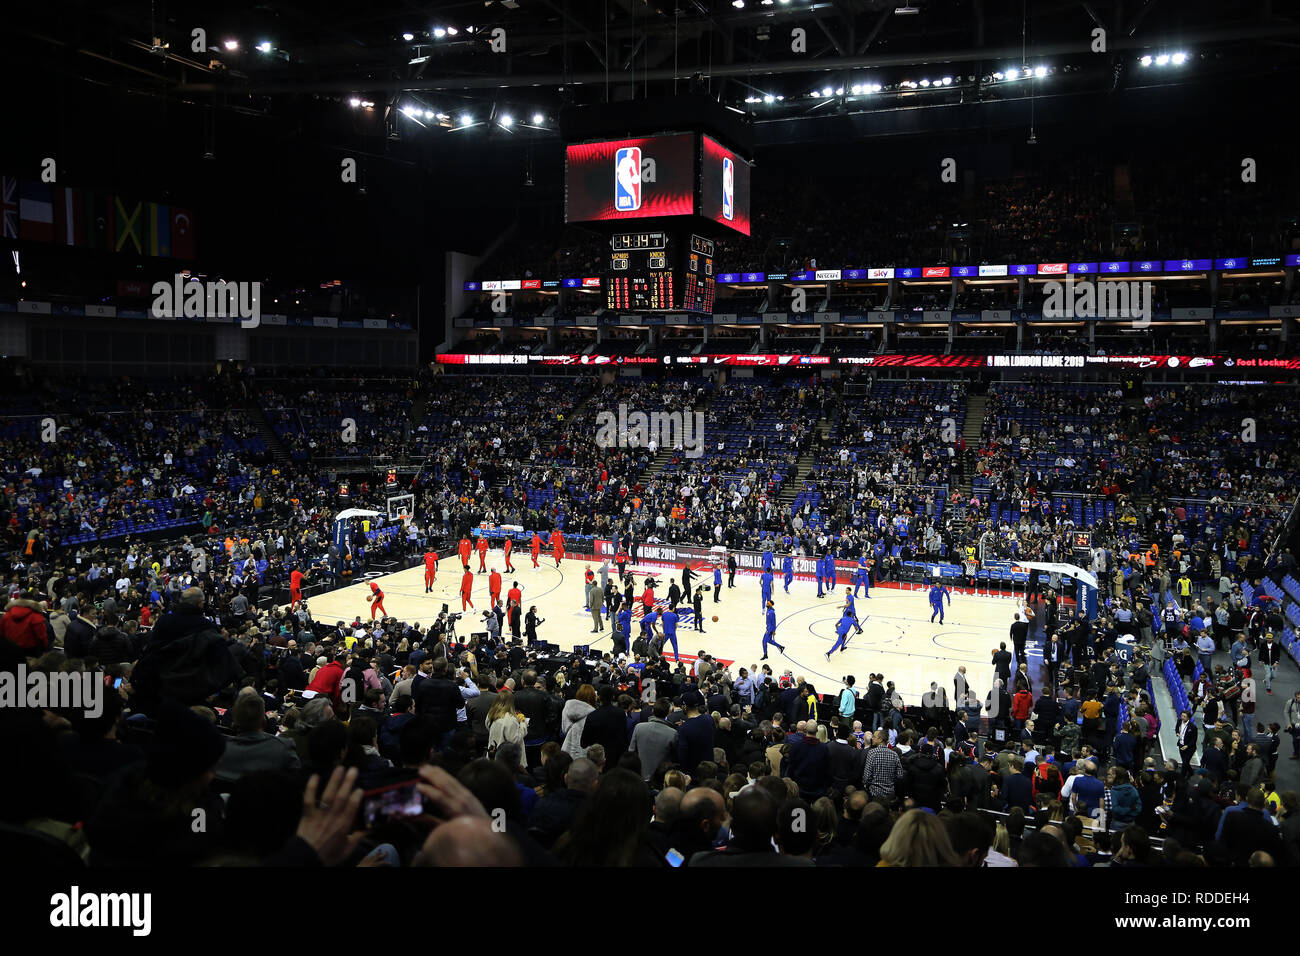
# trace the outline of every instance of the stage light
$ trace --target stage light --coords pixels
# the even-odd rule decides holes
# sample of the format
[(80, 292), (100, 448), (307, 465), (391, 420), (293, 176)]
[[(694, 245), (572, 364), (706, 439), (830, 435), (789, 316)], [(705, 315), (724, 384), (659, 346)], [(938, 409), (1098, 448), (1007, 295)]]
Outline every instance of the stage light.
[(446, 36), (447, 32), (444, 28), (438, 27), (433, 30), (434, 37), (438, 38), (442, 38)]
[(1034, 71), (1034, 76), (1038, 78), (1042, 78), (1046, 76), (1048, 71), (1045, 66), (1037, 66)]
[(263, 53), (268, 53), (272, 51), (273, 47), (270, 41), (263, 41), (258, 44), (257, 45), (256, 49)]
[(508, 114), (504, 114), (500, 119), (500, 124), (504, 127), (510, 127), (513, 123), (513, 117)]
[(411, 42), (414, 38), (414, 34), (407, 32), (402, 34), (403, 41)]
[(454, 27), (448, 26), (446, 29), (447, 34), (450, 36), (454, 36), (458, 35), (458, 30)]
[(539, 113), (535, 113), (532, 118), (533, 124), (536, 125), (540, 125), (544, 122), (544, 118), (543, 114)]
[(737, 9), (744, 9), (745, 5), (745, 0), (732, 0), (732, 6)]
[(1020, 75), (1019, 69), (1015, 68), (1010, 68), (1006, 73), (1007, 78), (1011, 80), (1017, 79)]
[(923, 88), (927, 88), (930, 86), (930, 82), (927, 78), (920, 81), (920, 86)]
[(1164, 66), (1168, 64), (1170, 60), (1170, 56), (1166, 54), (1162, 54), (1156, 57), (1156, 64), (1159, 66)]
[(469, 126), (472, 122), (472, 117), (468, 114), (462, 114), (460, 118), (460, 122), (462, 126)]
[(996, 81), (1004, 80), (1005, 76), (1002, 72), (998, 71), (993, 73), (993, 79)]
[(950, 86), (952, 83), (952, 77), (946, 76), (941, 80), (942, 85), (946, 86)]
[(1172, 55), (1172, 63), (1175, 65), (1181, 65), (1187, 60), (1187, 53), (1179, 52)]
[(424, 110), (424, 117), (430, 120), (434, 119), (435, 113), (431, 110)]
[(354, 108), (361, 107), (361, 99), (354, 97), (349, 100), (349, 105)]
[(1144, 67), (1148, 67), (1152, 65), (1153, 59), (1150, 55), (1146, 55), (1141, 57), (1139, 63)]
[(833, 91), (831, 87), (827, 86), (829, 87), (824, 87), (821, 91), (821, 95), (824, 97), (829, 97), (833, 95)]
[(239, 45), (238, 41), (232, 39), (224, 41), (224, 48), (228, 51), (234, 51), (238, 49)]

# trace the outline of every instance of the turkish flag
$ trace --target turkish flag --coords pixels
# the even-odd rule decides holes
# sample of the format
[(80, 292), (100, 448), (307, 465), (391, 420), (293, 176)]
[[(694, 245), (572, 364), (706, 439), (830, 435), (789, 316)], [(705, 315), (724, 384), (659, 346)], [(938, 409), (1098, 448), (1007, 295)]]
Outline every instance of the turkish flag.
[(195, 258), (194, 224), (192, 211), (186, 209), (173, 207), (170, 211), (171, 229), (171, 256), (175, 258), (191, 260)]

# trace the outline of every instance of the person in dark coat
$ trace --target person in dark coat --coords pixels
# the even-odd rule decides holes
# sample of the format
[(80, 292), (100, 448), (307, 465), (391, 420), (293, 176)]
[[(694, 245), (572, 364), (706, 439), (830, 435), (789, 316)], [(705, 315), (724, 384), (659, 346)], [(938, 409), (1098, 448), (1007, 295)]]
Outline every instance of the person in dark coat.
[(906, 795), (911, 797), (917, 806), (927, 808), (937, 812), (941, 809), (943, 801), (948, 789), (947, 778), (942, 761), (936, 755), (931, 747), (923, 745), (919, 752), (907, 765), (904, 785)]
[(613, 685), (605, 683), (600, 685), (597, 691), (600, 706), (586, 715), (580, 745), (585, 748), (599, 743), (606, 751), (605, 773), (616, 768), (619, 760), (626, 751), (629, 737), (627, 713), (614, 704), (615, 692)]
[(992, 653), (992, 664), (999, 679), (1003, 682), (1004, 686), (1010, 684), (1012, 657), (1011, 653), (1007, 651), (1005, 642), (1000, 642), (998, 650)]
[(811, 802), (824, 794), (831, 778), (830, 769), (830, 757), (827, 744), (823, 744), (814, 734), (806, 733), (791, 745), (787, 770), (787, 774), (798, 785), (801, 797)]
[(1265, 801), (1263, 789), (1253, 787), (1246, 795), (1246, 807), (1227, 814), (1223, 817), (1221, 841), (1226, 849), (1233, 866), (1247, 867), (1252, 855), (1257, 852), (1267, 853), (1276, 865), (1284, 862), (1282, 841), (1278, 828), (1272, 823), (1264, 809)]
[(1004, 778), (1003, 793), (1007, 808), (1018, 807), (1027, 813), (1031, 812), (1033, 799), (1033, 781), (1032, 776), (1035, 768), (1033, 762), (1025, 761), (1019, 773), (1008, 773)]

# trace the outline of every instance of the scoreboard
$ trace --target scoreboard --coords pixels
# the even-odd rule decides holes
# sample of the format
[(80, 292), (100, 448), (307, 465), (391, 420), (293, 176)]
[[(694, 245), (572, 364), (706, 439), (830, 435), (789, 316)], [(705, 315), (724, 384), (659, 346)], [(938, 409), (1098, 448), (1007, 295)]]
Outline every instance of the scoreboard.
[(690, 234), (685, 242), (665, 231), (631, 233), (616, 233), (611, 237), (609, 267), (606, 279), (606, 308), (617, 311), (685, 311), (713, 313), (715, 285), (713, 259), (714, 241)]

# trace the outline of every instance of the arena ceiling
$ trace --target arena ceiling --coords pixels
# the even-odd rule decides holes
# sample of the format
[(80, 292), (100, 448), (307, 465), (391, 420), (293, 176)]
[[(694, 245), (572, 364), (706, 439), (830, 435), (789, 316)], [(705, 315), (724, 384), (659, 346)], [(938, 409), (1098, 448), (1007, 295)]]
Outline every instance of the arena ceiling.
[[(32, 79), (123, 90), (179, 107), (303, 122), (326, 138), (339, 131), (400, 141), (479, 128), (501, 143), (555, 138), (558, 113), (570, 105), (617, 102), (703, 89), (724, 105), (748, 114), (768, 141), (817, 137), (816, 126), (831, 117), (1059, 98), (1111, 96), (1159, 88), (1232, 86), (1267, 91), (1294, 75), (1300, 32), (1300, 11), (1294, 3), (1187, 0), (1094, 0), (1059, 2), (976, 0), (478, 0), (444, 3), (305, 1), (256, 3), (110, 2), (50, 3), (22, 11), (7, 32), (7, 69)], [(447, 144), (462, 148), (467, 136), (449, 136)]]

